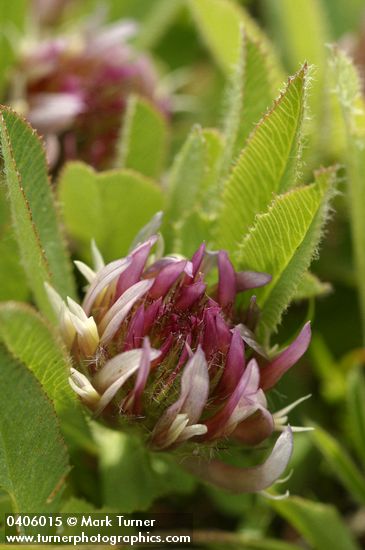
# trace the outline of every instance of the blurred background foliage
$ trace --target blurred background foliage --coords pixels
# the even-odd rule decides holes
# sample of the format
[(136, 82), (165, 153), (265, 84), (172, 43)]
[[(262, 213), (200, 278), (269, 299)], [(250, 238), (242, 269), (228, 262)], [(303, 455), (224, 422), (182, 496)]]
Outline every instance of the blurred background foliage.
[[(361, 166), (365, 166), (361, 121), (356, 129), (348, 112), (350, 100), (343, 88), (358, 78), (346, 71), (339, 60), (333, 62), (334, 48), (343, 48), (355, 61), (361, 77), (357, 83), (359, 96), (364, 65), (365, 8), (363, 0), (206, 0), (202, 2), (183, 0), (70, 0), (56, 21), (40, 23), (38, 2), (14, 0), (0, 3), (1, 92), (4, 104), (8, 101), (8, 82), (17, 54), (17, 40), (38, 27), (39, 32), (49, 33), (77, 27), (85, 17), (104, 9), (107, 20), (133, 19), (139, 23), (139, 30), (132, 42), (136, 48), (150, 53), (158, 69), (162, 85), (173, 95), (166, 158), (160, 161), (168, 167), (194, 124), (222, 128), (222, 97), (226, 94), (230, 62), (231, 41), (237, 29), (237, 22), (230, 28), (231, 10), (239, 9), (233, 19), (241, 19), (242, 27), (261, 44), (271, 68), (271, 81), (264, 83), (266, 96), (273, 101), (286, 74), (294, 74), (305, 60), (311, 65), (311, 87), (305, 133), (303, 179), (309, 183), (314, 167), (338, 164), (340, 177), (331, 215), (321, 247), (319, 259), (311, 269), (326, 285), (322, 296), (296, 301), (285, 316), (279, 332), (279, 341), (287, 341), (303, 320), (312, 319), (314, 336), (310, 349), (305, 358), (280, 384), (280, 394), (293, 400), (307, 394), (313, 394), (291, 417), (292, 424), (316, 425), (315, 432), (296, 436), (292, 475), (289, 482), (291, 497), (285, 500), (271, 500), (255, 495), (235, 496), (198, 484), (163, 461), (151, 465), (134, 441), (124, 441), (120, 434), (111, 435), (102, 445), (104, 452), (99, 466), (92, 451), (75, 451), (72, 458), (77, 467), (71, 473), (72, 486), (79, 499), (73, 501), (74, 509), (84, 510), (83, 499), (89, 500), (96, 509), (103, 505), (128, 512), (127, 507), (156, 510), (193, 512), (198, 545), (214, 548), (291, 549), (303, 547), (338, 550), (364, 547), (365, 543), (365, 390), (362, 315), (365, 278), (361, 256), (365, 253), (365, 185)], [(0, 254), (10, 276), (1, 274), (0, 299), (26, 300), (28, 293), (23, 275), (12, 253), (12, 238), (7, 233), (7, 217), (3, 205), (4, 197), (0, 196)], [(115, 498), (115, 483), (128, 487), (128, 460), (136, 464), (137, 460), (144, 502), (132, 502), (133, 487), (126, 488), (122, 499)], [(67, 178), (82, 181), (86, 168), (76, 164), (62, 171), (60, 198), (67, 203), (67, 189), (62, 183)], [(152, 213), (161, 207), (159, 197), (142, 178), (138, 183), (142, 192), (147, 193)], [(216, 3), (228, 9), (227, 19), (214, 18)], [(109, 445), (117, 455), (117, 468), (108, 462)], [(111, 260), (116, 253), (111, 244), (106, 256)], [(0, 498), (0, 506), (7, 510), (7, 498)], [(126, 244), (135, 232), (133, 226), (125, 238)], [(165, 481), (168, 488), (166, 497), (160, 487)], [(201, 18), (211, 7), (213, 16)], [(96, 188), (102, 175), (94, 175)], [(142, 224), (136, 219), (135, 228)]]

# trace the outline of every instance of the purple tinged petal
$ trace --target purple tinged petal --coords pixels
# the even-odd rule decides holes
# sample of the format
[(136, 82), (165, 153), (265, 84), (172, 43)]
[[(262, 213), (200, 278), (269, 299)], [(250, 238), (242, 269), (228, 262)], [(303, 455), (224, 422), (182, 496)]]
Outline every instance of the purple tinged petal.
[(143, 349), (139, 349), (135, 350), (132, 350), (120, 353), (105, 363), (105, 365), (98, 371), (94, 377), (93, 382), (95, 386), (99, 391), (103, 392), (118, 379), (131, 371), (137, 370), (143, 353)]
[(184, 311), (192, 307), (194, 303), (201, 299), (204, 294), (206, 289), (206, 285), (202, 282), (199, 281), (191, 285), (182, 287), (181, 292), (179, 297), (175, 303), (175, 307), (177, 310)]
[[(112, 400), (127, 380), (131, 376), (137, 371), (140, 365), (143, 352), (143, 350), (132, 350), (119, 354), (112, 359), (108, 361), (96, 375), (94, 378), (94, 384), (99, 390), (104, 392), (102, 395), (95, 413), (98, 416)], [(150, 356), (151, 361), (156, 358), (157, 358), (160, 352), (153, 349)]]
[(241, 292), (247, 290), (261, 287), (267, 284), (272, 280), (272, 276), (266, 273), (260, 272), (248, 271), (236, 272), (236, 282), (237, 292)]
[(237, 385), (243, 374), (245, 367), (245, 358), (244, 354), (245, 352), (244, 343), (238, 330), (233, 328), (233, 331), (230, 347), (227, 356), (226, 362), (222, 376), (220, 380), (217, 392), (219, 395), (224, 396), (229, 395)]
[(169, 264), (161, 270), (159, 274), (158, 274), (150, 291), (149, 294), (151, 298), (156, 299), (160, 297), (164, 297), (186, 268), (187, 263), (186, 259), (181, 261), (175, 262)]
[(105, 288), (108, 285), (118, 277), (123, 271), (127, 269), (130, 264), (130, 259), (126, 258), (124, 259), (115, 261), (110, 263), (98, 272), (96, 278), (90, 286), (85, 296), (83, 304), (83, 308), (86, 314), (89, 315), (91, 311), (93, 305), (98, 296)]
[(186, 365), (183, 372), (181, 382), (181, 394), (184, 398), (180, 412), (188, 414), (189, 419), (189, 424), (195, 424), (199, 419), (202, 413), (208, 398), (209, 390), (209, 377), (207, 363), (203, 350), (199, 347), (193, 356)]
[(154, 280), (142, 280), (137, 283), (124, 292), (124, 293), (113, 305), (104, 316), (99, 326), (101, 333), (100, 343), (104, 344), (108, 343), (113, 338), (120, 326), (120, 325), (136, 302), (146, 294), (151, 288), (154, 283)]
[[(152, 436), (152, 443), (157, 448), (165, 448), (173, 443), (182, 434), (185, 427), (196, 424), (200, 417), (207, 401), (209, 390), (209, 377), (206, 359), (204, 353), (199, 346), (194, 355), (190, 358), (183, 371), (181, 379), (181, 391), (178, 400), (168, 408), (157, 423)], [(184, 425), (180, 431), (175, 430), (174, 425), (179, 417), (181, 420), (180, 427), (184, 419)], [(171, 438), (171, 430), (175, 431), (173, 441)], [(205, 428), (201, 428), (205, 433)]]
[(286, 468), (292, 455), (293, 443), (292, 431), (289, 426), (278, 438), (270, 455), (263, 464), (249, 468), (241, 468), (234, 466), (215, 460), (209, 462), (199, 461), (199, 459), (186, 461), (183, 463), (191, 472), (197, 475), (206, 481), (215, 485), (225, 490), (235, 493), (249, 493), (258, 492), (268, 488), (282, 475)]
[(218, 256), (218, 269), (219, 273), (218, 292), (218, 301), (222, 308), (230, 308), (234, 302), (237, 290), (236, 289), (236, 274), (234, 270), (233, 266), (229, 259), (226, 251), (220, 249)]
[(311, 338), (311, 329), (310, 322), (307, 322), (295, 340), (283, 351), (269, 364), (261, 369), (261, 387), (265, 391), (273, 387), (285, 373), (289, 369), (301, 358), (308, 348)]
[(182, 261), (182, 260), (187, 261), (181, 256), (164, 256), (156, 261), (145, 270), (144, 275), (146, 277), (152, 277), (150, 276), (156, 277), (163, 269), (169, 265), (178, 263)]
[(157, 240), (157, 236), (154, 236), (134, 250), (130, 255), (131, 263), (127, 269), (121, 274), (118, 280), (116, 289), (115, 300), (119, 298), (126, 290), (139, 281), (144, 270), (146, 261), (147, 261), (151, 249)]

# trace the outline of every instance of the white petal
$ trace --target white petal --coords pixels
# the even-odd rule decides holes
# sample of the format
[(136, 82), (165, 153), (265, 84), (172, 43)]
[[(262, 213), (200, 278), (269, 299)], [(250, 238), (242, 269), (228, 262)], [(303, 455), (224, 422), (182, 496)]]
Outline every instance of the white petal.
[(94, 239), (92, 239), (91, 244), (91, 251), (93, 262), (94, 269), (97, 273), (98, 272), (105, 266), (104, 260), (100, 251), (98, 248)]
[(75, 259), (74, 263), (78, 269), (85, 278), (90, 284), (95, 280), (96, 276), (96, 272), (89, 267), (88, 265), (83, 262), (76, 260)]
[(67, 297), (67, 302), (69, 310), (79, 319), (82, 321), (86, 321), (88, 318), (85, 312), (81, 306), (79, 304), (69, 297)]
[(95, 407), (96, 403), (100, 400), (100, 396), (90, 382), (87, 377), (75, 369), (71, 367), (70, 372), (69, 383), (73, 390), (91, 407)]
[(71, 319), (74, 326), (78, 334), (78, 342), (82, 352), (87, 356), (92, 356), (95, 352), (98, 346), (100, 341), (98, 331), (95, 321), (92, 317), (86, 318), (86, 320), (81, 320), (75, 315), (71, 313)]
[(127, 289), (113, 305), (103, 318), (100, 324), (101, 338), (101, 342), (104, 344), (108, 343), (114, 336), (120, 326), (120, 325), (134, 305), (143, 295), (147, 293), (154, 283), (154, 279), (146, 279), (139, 282)]
[(86, 314), (89, 315), (92, 307), (100, 292), (121, 274), (131, 264), (131, 260), (127, 258), (122, 260), (117, 260), (105, 266), (102, 270), (97, 273), (97, 276), (93, 282), (90, 286), (84, 299), (83, 308)]
[[(118, 354), (107, 362), (94, 377), (94, 384), (100, 391), (104, 391), (112, 384), (126, 374), (135, 372), (139, 367), (143, 353), (143, 349), (135, 349)], [(155, 349), (151, 349), (150, 356), (150, 360), (152, 361), (160, 355), (160, 351)]]

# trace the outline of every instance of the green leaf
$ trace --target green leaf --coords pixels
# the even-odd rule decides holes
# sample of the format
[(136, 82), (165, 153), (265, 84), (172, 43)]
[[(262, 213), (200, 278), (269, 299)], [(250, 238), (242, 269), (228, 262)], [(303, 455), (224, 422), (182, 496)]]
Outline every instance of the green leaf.
[(335, 507), (297, 497), (290, 497), (280, 501), (269, 501), (269, 504), (299, 532), (310, 545), (312, 549), (322, 550), (331, 548), (333, 550), (359, 550), (359, 547), (353, 538), (345, 523), (342, 520)]
[(245, 42), (245, 61), (242, 111), (240, 119), (240, 124), (235, 147), (234, 152), (239, 153), (243, 147), (245, 141), (254, 129), (254, 124), (258, 122), (271, 104), (276, 93), (276, 80), (273, 76), (272, 61), (268, 53), (262, 43), (246, 35)]
[(262, 311), (259, 328), (261, 336), (267, 338), (280, 322), (282, 314), (285, 310), (294, 296), (302, 277), (307, 270), (316, 251), (321, 234), (322, 227), (326, 217), (328, 203), (331, 193), (335, 175), (335, 169), (327, 169), (317, 173), (317, 182), (308, 186), (297, 188), (274, 199), (268, 210), (265, 214), (259, 214), (254, 225), (250, 230), (240, 247), (237, 256), (237, 262), (240, 268), (266, 272), (272, 275), (272, 281), (261, 289), (257, 289), (257, 299)]
[(360, 368), (354, 368), (349, 374), (347, 378), (347, 404), (349, 432), (359, 456), (361, 460), (365, 463), (365, 383), (364, 376)]
[(135, 170), (144, 175), (154, 178), (158, 178), (162, 171), (165, 159), (167, 147), (167, 123), (163, 115), (149, 102), (145, 99), (132, 95), (128, 102), (126, 113), (124, 119), (122, 132), (119, 147), (119, 152), (116, 164), (117, 167), (127, 168)]
[(195, 483), (192, 477), (180, 469), (177, 464), (171, 461), (168, 456), (149, 453), (144, 442), (135, 436), (124, 433), (114, 431), (95, 424), (94, 428), (96, 438), (100, 445), (100, 469), (102, 484), (103, 505), (129, 513), (148, 509), (155, 499), (171, 492), (189, 493), (193, 488)]
[(232, 69), (239, 61), (242, 28), (250, 39), (260, 43), (270, 57), (276, 84), (282, 80), (281, 70), (274, 54), (274, 50), (272, 46), (265, 35), (246, 11), (230, 0), (189, 0), (189, 6), (195, 21), (204, 41), (218, 64), (228, 77), (231, 73)]
[(218, 132), (214, 130), (205, 130), (198, 126), (194, 126), (187, 138), (180, 151), (176, 156), (172, 165), (168, 180), (168, 217), (175, 221), (191, 210), (197, 202), (207, 191), (217, 175), (217, 168), (213, 165), (217, 165), (219, 161), (219, 154), (223, 148)]
[(25, 275), (20, 263), (19, 258), (18, 246), (16, 242), (11, 224), (11, 218), (10, 211), (6, 195), (5, 183), (2, 175), (0, 182), (0, 256), (1, 260), (0, 281), (0, 301), (12, 299), (25, 300), (28, 298), (29, 292)]
[(282, 55), (291, 72), (296, 70), (299, 65), (305, 61), (313, 68), (313, 79), (311, 79), (311, 92), (308, 98), (309, 111), (311, 116), (307, 118), (305, 126), (306, 142), (306, 147), (303, 153), (306, 158), (310, 157), (312, 162), (319, 157), (320, 148), (324, 148), (327, 152), (333, 138), (328, 125), (332, 123), (331, 102), (328, 96), (328, 83), (326, 77), (328, 51), (327, 46), (330, 40), (327, 24), (328, 15), (323, 9), (322, 0), (298, 0), (294, 3), (290, 0), (266, 0), (264, 13), (271, 16), (271, 28), (275, 38), (275, 44), (279, 45)]
[(96, 447), (92, 443), (89, 429), (78, 401), (68, 382), (69, 370), (71, 365), (71, 361), (62, 344), (39, 314), (27, 305), (13, 302), (0, 304), (0, 339), (15, 358), (23, 363), (32, 372), (42, 385), (45, 392), (52, 402), (60, 419), (61, 428), (68, 441), (81, 445), (94, 452)]
[(51, 404), (44, 394), (40, 384), (24, 365), (11, 356), (4, 348), (0, 347), (0, 385), (2, 389), (2, 396), (0, 403), (0, 485), (11, 497), (14, 512), (46, 512), (52, 510), (52, 505), (62, 488), (69, 469), (66, 448), (63, 443), (55, 413)]
[(339, 480), (351, 495), (360, 505), (364, 505), (365, 501), (365, 476), (359, 470), (347, 453), (335, 438), (316, 425), (314, 430), (311, 435), (316, 446), (323, 455), (326, 460), (326, 465), (329, 465), (333, 473)]
[(247, 40), (242, 31), (240, 38), (237, 62), (229, 76), (227, 88), (224, 95), (223, 114), (223, 119), (222, 130), (225, 137), (225, 145), (221, 161), (222, 165), (221, 172), (221, 177), (225, 177), (228, 173), (233, 156), (240, 125), (243, 106), (243, 100), (245, 76), (246, 64), (246, 48)]
[(225, 73), (229, 75), (232, 68), (237, 62), (239, 57), (240, 39), (240, 12), (238, 8), (234, 3), (223, 0), (190, 0), (189, 5), (199, 30), (206, 44), (209, 48), (218, 64)]
[(341, 51), (333, 50), (332, 57), (332, 71), (336, 80), (334, 92), (339, 101), (341, 106), (347, 134), (347, 161), (348, 195), (350, 218), (352, 229), (353, 248), (356, 267), (356, 276), (360, 300), (360, 307), (362, 318), (363, 343), (365, 343), (365, 182), (364, 178), (365, 168), (365, 108), (364, 101), (361, 95), (361, 84), (359, 74), (349, 58)]
[[(218, 191), (219, 173), (221, 166), (221, 157), (224, 145), (220, 133), (213, 129), (203, 129), (196, 125), (192, 130), (178, 155), (176, 156), (169, 175), (168, 186), (168, 204), (165, 223), (167, 229), (176, 241), (176, 246), (180, 246), (183, 237), (182, 228), (186, 223), (186, 219), (191, 216), (193, 212), (198, 210), (208, 216), (215, 210), (218, 198)], [(208, 239), (209, 235), (205, 235), (204, 239)]]
[(74, 497), (72, 497), (62, 506), (62, 513), (67, 514), (91, 514), (97, 511), (94, 505), (89, 502), (85, 500)]
[(226, 175), (230, 164), (241, 151), (249, 135), (253, 131), (255, 123), (258, 123), (272, 102), (276, 92), (274, 85), (269, 59), (267, 54), (259, 42), (251, 39), (246, 33), (242, 34), (243, 41), (240, 49), (241, 54), (229, 80), (229, 85), (226, 93), (223, 112), (223, 130), (226, 140), (224, 151), (223, 167), (222, 174)]
[(107, 262), (127, 253), (133, 239), (138, 232), (152, 217), (158, 211), (163, 209), (164, 201), (161, 189), (154, 182), (143, 176), (130, 170), (111, 171), (102, 173), (97, 173), (86, 165), (78, 162), (68, 163), (62, 174), (59, 183), (59, 198), (63, 208), (65, 222), (68, 232), (81, 248), (80, 253), (87, 258), (91, 239), (95, 239)]
[(298, 164), (301, 148), (300, 131), (304, 113), (306, 78), (306, 65), (289, 82), (286, 88), (274, 105), (271, 111), (259, 122), (242, 152), (230, 176), (224, 185), (223, 202), (218, 222), (218, 246), (233, 252), (253, 222), (256, 214), (265, 211), (272, 198), (273, 194), (283, 192), (296, 184), (298, 173)]
[(342, 401), (345, 397), (346, 379), (346, 375), (340, 363), (335, 360), (330, 349), (329, 348), (321, 335), (317, 333), (313, 335), (309, 351), (312, 364), (321, 385), (320, 390), (325, 400), (331, 403)]
[(211, 234), (212, 236), (214, 225), (214, 219), (201, 212), (198, 207), (188, 214), (177, 223), (175, 224), (174, 231), (175, 237), (172, 249), (174, 252), (179, 253), (187, 257), (191, 257), (205, 240), (209, 245)]
[(314, 88), (315, 101), (318, 101), (318, 94), (323, 92), (324, 73), (326, 65), (327, 52), (326, 47), (328, 40), (328, 30), (326, 26), (326, 15), (319, 0), (298, 0), (294, 3), (289, 0), (265, 0), (266, 8), (265, 13), (271, 17), (271, 27), (276, 39), (275, 43), (280, 45), (282, 54), (291, 71), (296, 70), (299, 64), (306, 61), (310, 64), (314, 64), (316, 68), (316, 82)]
[(0, 281), (0, 301), (12, 299), (17, 300), (28, 300), (29, 294), (26, 278), (19, 262), (18, 248), (10, 227), (8, 227), (3, 230), (0, 230), (0, 256), (1, 260)]
[[(163, 36), (171, 26), (179, 14), (184, 4), (184, 0), (174, 0), (172, 3), (171, 0), (155, 0), (153, 3), (149, 2), (143, 6), (143, 11), (145, 11), (146, 7), (150, 8), (141, 26), (141, 29), (136, 38), (136, 45), (142, 50), (150, 50), (155, 47)], [(128, 17), (130, 16), (130, 9), (127, 13)], [(118, 2), (119, 11), (120, 9), (120, 3)], [(120, 17), (120, 13), (118, 13), (118, 20)]]
[(71, 274), (70, 263), (58, 224), (57, 215), (52, 192), (48, 178), (44, 150), (39, 138), (29, 125), (16, 114), (10, 110), (2, 107), (0, 122), (0, 138), (7, 190), (7, 195), (9, 199), (13, 225), (20, 252), (22, 263), (37, 304), (41, 310), (53, 319), (54, 315), (44, 288), (44, 282), (49, 281), (62, 296), (69, 295), (74, 296), (74, 286)]
[(317, 276), (310, 272), (305, 272), (301, 280), (295, 293), (294, 299), (297, 301), (306, 300), (310, 298), (319, 297), (324, 296), (332, 292), (332, 285), (327, 282), (322, 282)]
[(19, 40), (18, 33), (24, 30), (24, 25), (29, 4), (26, 0), (14, 0), (10, 2), (0, 2), (0, 49), (1, 53), (0, 62), (0, 92), (2, 95), (4, 87), (5, 87), (9, 69), (14, 61), (16, 49), (16, 46)]

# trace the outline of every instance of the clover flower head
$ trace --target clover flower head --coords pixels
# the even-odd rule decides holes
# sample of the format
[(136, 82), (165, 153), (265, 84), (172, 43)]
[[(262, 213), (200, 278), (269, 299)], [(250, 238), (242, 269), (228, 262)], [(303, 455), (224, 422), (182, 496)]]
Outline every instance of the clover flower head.
[(12, 81), (10, 98), (15, 109), (22, 112), (34, 127), (45, 137), (49, 162), (52, 167), (68, 159), (80, 158), (98, 169), (110, 167), (114, 159), (120, 128), (128, 97), (132, 93), (139, 94), (151, 101), (165, 114), (169, 112), (168, 101), (159, 93), (157, 75), (150, 59), (134, 50), (127, 42), (137, 31), (135, 22), (124, 20), (103, 27), (96, 18), (72, 34), (27, 41), (20, 50), (18, 62)]
[[(266, 393), (305, 352), (310, 340), (310, 324), (306, 324), (296, 339), (283, 351), (270, 358), (255, 340), (254, 331), (257, 318), (257, 308), (254, 297), (238, 323), (234, 303), (238, 293), (267, 284), (271, 277), (264, 273), (235, 271), (227, 253), (223, 250), (214, 253), (208, 252), (203, 242), (190, 260), (176, 255), (162, 256), (159, 235), (146, 236), (127, 256), (105, 265), (97, 248), (93, 245), (94, 270), (82, 262), (75, 263), (89, 284), (81, 307), (70, 298), (65, 303), (49, 285), (48, 293), (58, 317), (63, 338), (73, 357), (70, 385), (93, 414), (114, 426), (139, 428), (151, 448), (160, 451), (174, 450), (183, 446), (193, 450), (186, 466), (204, 478), (224, 488), (235, 491), (260, 491), (271, 485), (284, 471), (292, 452), (292, 429), (285, 424), (292, 405), (273, 415), (268, 409)], [(231, 439), (249, 446), (254, 446), (268, 439), (275, 430), (282, 432), (266, 462), (253, 468), (236, 468), (216, 460), (205, 460), (199, 452), (199, 448), (214, 447), (221, 440)], [(216, 267), (218, 275), (216, 284), (209, 283)]]

